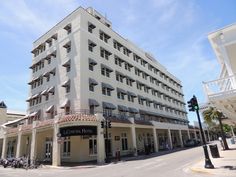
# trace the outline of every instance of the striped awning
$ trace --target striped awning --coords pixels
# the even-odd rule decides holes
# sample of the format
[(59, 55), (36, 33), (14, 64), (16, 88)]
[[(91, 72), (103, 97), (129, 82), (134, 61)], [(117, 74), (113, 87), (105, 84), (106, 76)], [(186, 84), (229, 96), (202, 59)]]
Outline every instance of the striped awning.
[(132, 113), (138, 113), (139, 112), (136, 108), (128, 107), (129, 112)]
[(95, 107), (99, 106), (99, 104), (96, 100), (92, 99), (89, 99), (89, 105), (91, 106), (95, 106)]
[(105, 102), (102, 103), (103, 107), (103, 108), (115, 110), (113, 109), (116, 109), (116, 106), (111, 103)]
[(113, 88), (110, 84), (104, 83), (102, 83), (102, 87), (109, 88), (107, 89), (114, 90), (114, 86)]
[(119, 111), (128, 112), (129, 110), (126, 106), (120, 105), (118, 105), (118, 109)]

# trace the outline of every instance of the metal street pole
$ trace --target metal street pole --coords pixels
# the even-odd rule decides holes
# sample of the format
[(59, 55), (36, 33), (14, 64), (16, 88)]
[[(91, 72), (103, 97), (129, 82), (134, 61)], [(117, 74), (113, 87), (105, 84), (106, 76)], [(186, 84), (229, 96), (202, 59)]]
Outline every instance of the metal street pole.
[(205, 158), (205, 168), (213, 169), (214, 167), (209, 157), (209, 156), (206, 143), (204, 133), (202, 127), (199, 113), (198, 108), (196, 111), (199, 124), (201, 134), (203, 142), (203, 146)]
[(106, 137), (105, 142), (105, 152), (106, 156), (105, 161), (107, 163), (111, 162), (110, 161), (108, 153), (108, 147), (109, 149), (108, 142), (108, 121), (106, 117), (105, 124), (105, 135), (106, 133), (105, 139)]

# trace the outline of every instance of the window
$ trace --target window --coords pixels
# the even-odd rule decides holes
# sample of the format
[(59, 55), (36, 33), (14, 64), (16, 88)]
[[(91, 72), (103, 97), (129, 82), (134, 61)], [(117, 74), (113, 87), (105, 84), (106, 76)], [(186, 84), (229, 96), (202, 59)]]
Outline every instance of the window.
[(117, 92), (117, 98), (120, 99), (124, 100), (125, 98), (125, 96), (124, 98), (125, 94), (121, 92)]
[(122, 147), (122, 151), (128, 150), (128, 143), (127, 134), (125, 133), (121, 133)]
[(104, 95), (111, 96), (111, 89), (104, 87), (102, 87), (102, 94)]
[(128, 95), (128, 101), (130, 102), (134, 102), (134, 96), (130, 95)]
[(71, 50), (71, 42), (66, 43), (63, 47), (66, 48), (66, 52), (69, 53)]
[(134, 53), (133, 56), (133, 60), (137, 62), (142, 58), (140, 57)]
[(133, 80), (129, 78), (126, 78), (126, 83), (127, 85), (132, 86)]
[(116, 80), (122, 83), (123, 83), (123, 80), (125, 76), (118, 73), (116, 73)]
[(122, 63), (124, 62), (122, 59), (117, 56), (115, 56), (115, 64), (121, 67), (122, 67)]
[(105, 68), (107, 67), (103, 66), (101, 68), (101, 74), (107, 77), (110, 77), (110, 73), (113, 71), (109, 68)]
[(71, 144), (70, 137), (65, 137), (63, 144), (63, 152), (62, 156), (65, 157), (69, 157), (70, 156), (71, 148)]
[(142, 105), (143, 105), (143, 99), (139, 97), (138, 100), (139, 104)]
[(100, 39), (107, 43), (108, 41), (109, 38), (110, 40), (110, 36), (105, 33), (102, 31), (100, 31)]
[(150, 101), (148, 100), (146, 100), (146, 106), (150, 107)]
[(123, 45), (118, 42), (114, 40), (113, 39), (113, 44), (114, 48), (120, 51), (123, 46), (121, 46)]
[(138, 82), (136, 82), (136, 85), (138, 90), (142, 90), (142, 87), (144, 85)]
[(89, 40), (88, 41), (88, 50), (92, 52), (93, 52), (93, 50), (96, 45), (95, 43)]
[(103, 108), (103, 115), (107, 116), (111, 116), (112, 114), (112, 109)]
[(64, 27), (64, 28), (67, 32), (67, 34), (70, 34), (72, 29), (72, 28), (71, 24), (69, 24)]
[(130, 50), (125, 47), (123, 47), (123, 51), (124, 55), (130, 56), (128, 55), (132, 52)]
[(125, 68), (126, 70), (131, 71), (131, 69), (133, 66), (128, 63), (125, 63)]
[(94, 85), (92, 84), (89, 85), (89, 90), (93, 92), (94, 92)]
[(97, 154), (97, 142), (96, 137), (92, 136), (89, 138), (89, 155), (93, 155)]
[(69, 93), (70, 91), (70, 85), (67, 85), (66, 89), (66, 93)]
[(88, 31), (91, 33), (94, 31), (92, 30), (96, 28), (96, 26), (89, 22), (88, 23)]
[(100, 48), (100, 55), (103, 59), (104, 58), (108, 60), (110, 55), (111, 55), (111, 52), (108, 51), (103, 48)]

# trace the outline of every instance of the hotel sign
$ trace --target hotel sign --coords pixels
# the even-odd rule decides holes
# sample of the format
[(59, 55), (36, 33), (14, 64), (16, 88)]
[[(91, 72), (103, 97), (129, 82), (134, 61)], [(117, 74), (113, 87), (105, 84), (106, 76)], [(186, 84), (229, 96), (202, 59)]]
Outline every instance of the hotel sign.
[(60, 136), (63, 137), (70, 136), (85, 135), (97, 135), (97, 127), (95, 126), (73, 126), (69, 127), (66, 127), (60, 128)]

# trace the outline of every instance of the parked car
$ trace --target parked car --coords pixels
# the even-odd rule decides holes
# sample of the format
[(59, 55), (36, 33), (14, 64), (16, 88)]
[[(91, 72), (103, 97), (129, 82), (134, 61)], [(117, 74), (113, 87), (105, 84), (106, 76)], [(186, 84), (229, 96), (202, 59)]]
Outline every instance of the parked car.
[(195, 139), (188, 139), (185, 143), (185, 147), (194, 147), (200, 145), (200, 141)]

